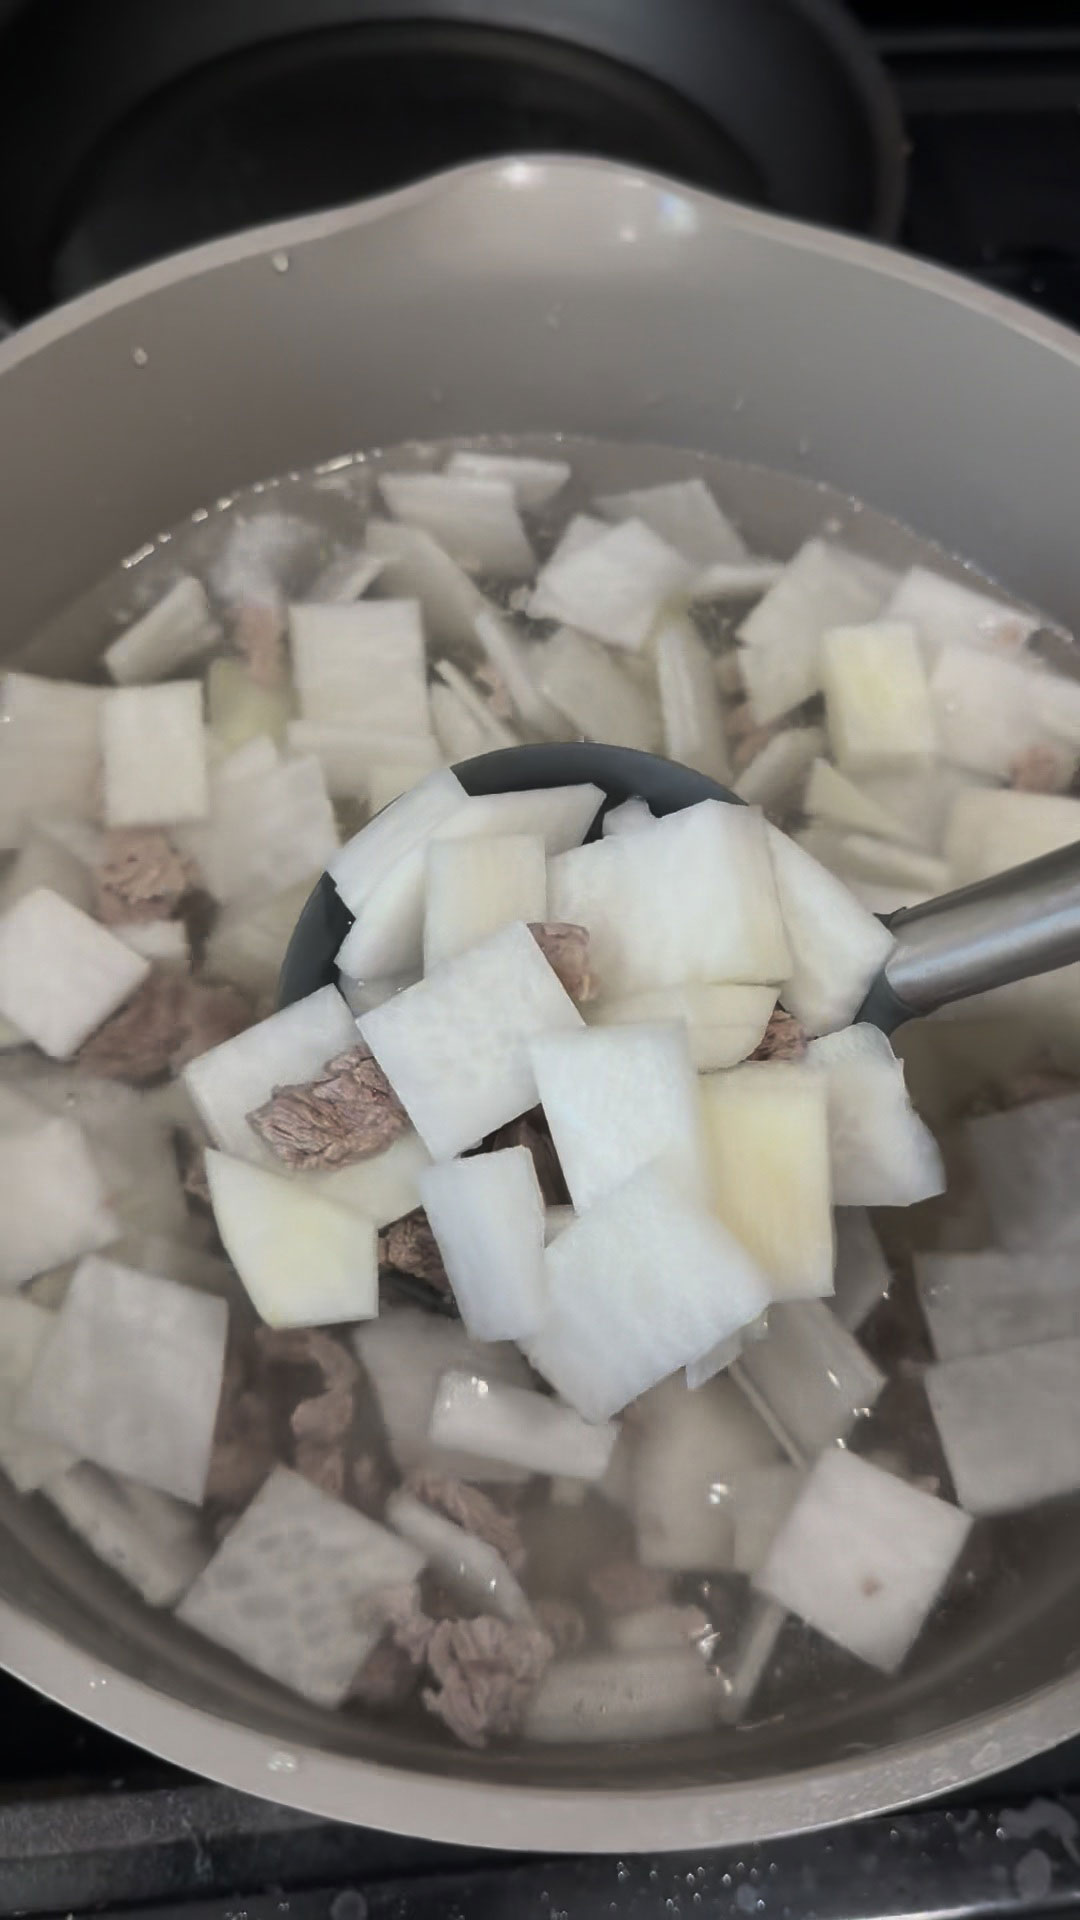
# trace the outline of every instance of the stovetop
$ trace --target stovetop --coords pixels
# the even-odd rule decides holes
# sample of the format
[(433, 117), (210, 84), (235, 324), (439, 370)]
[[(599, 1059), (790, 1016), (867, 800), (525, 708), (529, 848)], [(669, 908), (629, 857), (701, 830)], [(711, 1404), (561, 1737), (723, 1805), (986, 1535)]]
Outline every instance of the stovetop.
[[(592, 1915), (691, 1920), (698, 1914), (769, 1920), (874, 1920), (874, 1916), (1034, 1915), (1080, 1908), (1080, 1740), (946, 1804), (772, 1845), (690, 1856), (539, 1860), (430, 1845), (324, 1822), (201, 1783), (113, 1738), (0, 1675), (0, 1916), (123, 1909), (193, 1920), (443, 1920), (591, 1920)], [(1080, 3), (997, 0), (851, 0), (897, 87), (911, 146), (902, 244), (1080, 325)]]

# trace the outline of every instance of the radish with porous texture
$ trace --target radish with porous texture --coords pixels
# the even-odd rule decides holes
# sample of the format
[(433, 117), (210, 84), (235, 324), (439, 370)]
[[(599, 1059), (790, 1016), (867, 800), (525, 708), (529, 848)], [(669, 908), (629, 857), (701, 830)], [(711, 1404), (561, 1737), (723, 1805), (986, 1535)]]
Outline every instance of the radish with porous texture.
[(510, 834), (433, 841), (428, 847), (425, 872), (424, 971), (460, 953), (514, 921), (541, 922), (546, 918), (547, 892), (546, 854), (543, 839), (538, 835)]
[(595, 1653), (553, 1663), (540, 1682), (524, 1717), (523, 1739), (546, 1743), (599, 1743), (658, 1739), (707, 1730), (719, 1721), (722, 1703), (721, 1684), (693, 1648), (635, 1652)]
[(534, 617), (551, 618), (586, 632), (617, 647), (633, 650), (642, 648), (663, 605), (690, 586), (695, 570), (691, 563), (641, 521), (631, 517), (572, 553), (557, 552), (538, 575), (528, 609)]
[(732, 1373), (791, 1458), (800, 1464), (812, 1461), (824, 1446), (846, 1440), (857, 1420), (870, 1412), (885, 1386), (885, 1377), (848, 1330), (841, 1325), (822, 1300), (780, 1303), (770, 1310), (767, 1337), (746, 1345)]
[(289, 617), (292, 661), (301, 715), (305, 721), (340, 726), (354, 724), (370, 736), (385, 733), (423, 738), (430, 735), (423, 630), (417, 601), (375, 599), (344, 606), (292, 605)]
[(705, 481), (697, 477), (599, 497), (595, 503), (605, 518), (618, 524), (631, 518), (642, 522), (687, 558), (702, 567), (717, 563), (736, 563), (746, 559), (745, 543), (728, 517), (723, 513)]
[(434, 1165), (419, 1175), (419, 1192), (467, 1330), (475, 1338), (483, 1340), (521, 1339), (534, 1333), (543, 1321), (545, 1307), (544, 1242), (544, 1205), (531, 1152), (522, 1145)]
[(631, 1458), (631, 1510), (637, 1537), (637, 1551), (644, 1565), (673, 1571), (726, 1570), (734, 1566), (735, 1520), (732, 1492), (741, 1473), (779, 1461), (780, 1447), (760, 1417), (728, 1380), (714, 1380), (692, 1391), (677, 1377), (662, 1381), (636, 1408), (637, 1435)]
[(496, 1381), (523, 1388), (530, 1384), (529, 1370), (517, 1348), (508, 1342), (473, 1342), (462, 1323), (408, 1306), (384, 1311), (379, 1318), (358, 1326), (351, 1338), (371, 1385), (396, 1465), (403, 1474), (420, 1467), (476, 1480), (514, 1482), (528, 1478), (527, 1469), (435, 1444), (429, 1434), (439, 1382), (447, 1371), (460, 1371), (490, 1383)]
[(776, 886), (794, 963), (779, 987), (782, 1003), (812, 1034), (822, 1034), (844, 1026), (855, 1018), (870, 986), (895, 944), (894, 935), (853, 897), (848, 888), (791, 839), (770, 826), (768, 839)]
[(102, 659), (114, 682), (124, 684), (158, 680), (208, 652), (221, 637), (202, 584), (191, 575), (183, 575), (150, 610), (135, 621), (106, 648)]
[(828, 629), (875, 618), (894, 578), (876, 565), (817, 538), (805, 543), (737, 630), (742, 647), (741, 664), (756, 725), (765, 726), (819, 691), (823, 684), (822, 637)]
[(926, 1369), (925, 1386), (935, 1424), (959, 1501), (973, 1515), (1006, 1513), (1080, 1488), (1080, 1337), (1058, 1338), (1050, 1341), (938, 1362)]
[(684, 1026), (635, 1024), (540, 1036), (531, 1044), (530, 1053), (538, 1091), (573, 1204), (580, 1213), (647, 1164), (660, 1166), (673, 1189), (692, 1203), (704, 1205), (706, 1192), (705, 1148), (696, 1079)]
[(149, 1607), (175, 1606), (205, 1567), (211, 1553), (196, 1510), (190, 1505), (139, 1483), (129, 1476), (107, 1472), (85, 1461), (50, 1477), (41, 1490), (71, 1528), (106, 1565), (138, 1592)]
[(506, 480), (473, 478), (451, 473), (381, 474), (378, 487), (395, 519), (429, 533), (466, 571), (503, 577), (523, 577), (533, 570), (534, 556), (518, 512), (514, 489)]
[(119, 1235), (120, 1224), (109, 1202), (106, 1186), (82, 1128), (71, 1118), (49, 1118), (37, 1111), (29, 1125), (0, 1132), (0, 1190), (4, 1197), (4, 1230), (0, 1246), (0, 1289), (15, 1288), (38, 1273), (106, 1246)]
[(3, 730), (4, 752), (0, 760), (0, 849), (19, 847), (31, 822), (43, 815), (58, 814), (86, 821), (98, 818), (101, 761), (100, 716), (108, 694), (106, 689), (12, 671), (0, 676), (0, 726)]
[(656, 988), (592, 1004), (586, 1010), (590, 1026), (634, 1025), (674, 1021), (686, 1026), (692, 1064), (700, 1072), (731, 1067), (746, 1059), (760, 1044), (777, 1001), (774, 988), (749, 985), (691, 983), (683, 986)]
[(828, 1129), (834, 1203), (840, 1206), (890, 1205), (907, 1206), (945, 1190), (945, 1175), (941, 1153), (929, 1129), (915, 1112), (905, 1089), (903, 1065), (894, 1055), (889, 1040), (877, 1027), (861, 1024), (810, 1042), (806, 1056), (807, 1068), (824, 1074), (827, 1090)]
[(799, 1065), (763, 1061), (705, 1077), (701, 1084), (708, 1170), (714, 1208), (730, 1232), (743, 1244), (768, 1279), (771, 1292), (778, 1299), (811, 1297), (831, 1293), (834, 1259), (826, 1097), (824, 1088)]
[(564, 625), (536, 649), (537, 682), (547, 701), (583, 736), (645, 751), (657, 750), (661, 743), (661, 720), (655, 703), (599, 641)]
[(431, 1437), (438, 1444), (522, 1466), (533, 1472), (594, 1481), (602, 1479), (609, 1465), (619, 1431), (613, 1424), (585, 1422), (576, 1412), (543, 1394), (477, 1378), (469, 1372), (447, 1372), (439, 1382), (432, 1416)]
[(0, 1297), (0, 1465), (19, 1492), (35, 1491), (75, 1465), (77, 1454), (61, 1443), (33, 1434), (17, 1423), (18, 1397), (30, 1377), (42, 1349), (55, 1327), (55, 1314), (25, 1296)]
[(838, 765), (847, 771), (886, 769), (923, 764), (933, 756), (937, 741), (934, 712), (914, 628), (901, 622), (883, 621), (862, 626), (837, 626), (824, 633), (822, 644), (822, 666), (829, 737)]
[(24, 896), (0, 918), (0, 1012), (51, 1057), (65, 1060), (133, 994), (149, 974), (149, 962), (133, 952), (109, 930), (49, 889), (39, 888)]
[(210, 1149), (206, 1154), (206, 1171), (212, 1205), (220, 1237), (260, 1317), (272, 1327), (317, 1326), (372, 1317), (378, 1311), (378, 1269), (375, 1223), (299, 1180)]
[(1022, 1254), (1001, 1252), (917, 1254), (915, 1260), (917, 1292), (936, 1357), (942, 1361), (1070, 1337), (1080, 1338), (1080, 1267), (1075, 1250)]
[(270, 1098), (276, 1087), (310, 1081), (332, 1057), (356, 1046), (356, 1025), (345, 1002), (336, 989), (328, 985), (193, 1059), (184, 1070), (184, 1083), (215, 1144), (232, 1155), (274, 1166), (274, 1156), (248, 1122), (248, 1115)]
[(712, 659), (688, 616), (671, 615), (659, 622), (652, 640), (667, 755), (722, 783), (730, 778), (730, 768)]
[(176, 681), (156, 686), (119, 688), (106, 694), (101, 711), (105, 820), (109, 826), (171, 825), (203, 819), (210, 809), (202, 687), (199, 681)]

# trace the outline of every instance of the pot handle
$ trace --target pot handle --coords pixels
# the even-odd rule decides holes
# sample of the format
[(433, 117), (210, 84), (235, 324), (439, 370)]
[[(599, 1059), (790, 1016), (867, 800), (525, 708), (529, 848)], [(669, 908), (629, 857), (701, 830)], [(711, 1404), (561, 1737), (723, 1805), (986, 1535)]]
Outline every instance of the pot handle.
[(928, 1014), (951, 1002), (1080, 961), (1080, 841), (984, 881), (897, 912), (886, 921), (897, 942), (858, 1017), (889, 1032), (908, 1019)]

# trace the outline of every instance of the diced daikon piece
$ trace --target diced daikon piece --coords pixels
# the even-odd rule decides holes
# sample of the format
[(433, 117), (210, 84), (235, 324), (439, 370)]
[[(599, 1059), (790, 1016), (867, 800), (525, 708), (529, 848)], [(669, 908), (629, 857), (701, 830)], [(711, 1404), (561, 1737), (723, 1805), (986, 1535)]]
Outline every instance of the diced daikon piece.
[(445, 470), (448, 475), (469, 480), (494, 481), (510, 485), (519, 506), (526, 510), (536, 510), (546, 505), (571, 477), (570, 463), (523, 456), (460, 449), (451, 455)]
[(433, 728), (442, 755), (447, 762), (467, 760), (511, 743), (500, 737), (501, 726), (488, 711), (481, 718), (462, 697), (459, 691), (440, 680), (429, 689), (429, 701)]
[(835, 1285), (831, 1308), (843, 1326), (855, 1333), (889, 1291), (891, 1279), (889, 1265), (868, 1213), (862, 1207), (838, 1206), (835, 1217), (836, 1252)]
[[(479, 751), (485, 751), (520, 744), (520, 738), (511, 726), (498, 717), (490, 698), (485, 697), (453, 661), (445, 658), (434, 661), (434, 671), (438, 680), (453, 696), (458, 706), (479, 730), (481, 737)], [(438, 733), (438, 711), (433, 709), (434, 721)]]
[(733, 790), (748, 804), (773, 810), (794, 802), (810, 766), (824, 749), (825, 737), (820, 728), (796, 727), (780, 731), (769, 739), (733, 782)]
[(654, 633), (653, 646), (667, 755), (722, 783), (731, 777), (717, 683), (710, 654), (687, 615), (663, 618)]
[(371, 801), (371, 788), (374, 769), (392, 759), (408, 765), (413, 774), (398, 791), (404, 791), (439, 764), (439, 747), (433, 735), (379, 735), (349, 724), (338, 725), (301, 719), (288, 722), (286, 733), (289, 746), (297, 754), (313, 754), (321, 766), (329, 795), (335, 798), (366, 797), (376, 813), (394, 794)]
[(378, 1312), (378, 1262), (375, 1223), (297, 1179), (208, 1148), (204, 1161), (218, 1233), (261, 1319), (272, 1327), (321, 1326), (373, 1317)]
[(394, 518), (428, 533), (467, 571), (505, 578), (525, 577), (533, 572), (534, 556), (519, 515), (513, 487), (507, 481), (466, 478), (453, 474), (380, 474), (377, 484)]
[(1011, 1251), (1080, 1245), (1080, 1200), (1076, 1180), (1076, 1150), (1080, 1132), (1080, 1095), (1066, 1095), (971, 1119), (965, 1124), (964, 1135), (993, 1224), (995, 1239)]
[(169, 825), (202, 820), (210, 809), (202, 683), (195, 681), (175, 681), (157, 685), (118, 688), (106, 694), (101, 711), (105, 819), (109, 826)]
[(38, 1113), (36, 1125), (0, 1132), (0, 1189), (4, 1196), (4, 1231), (0, 1251), (0, 1288), (13, 1288), (37, 1274), (87, 1253), (99, 1250), (117, 1237), (121, 1227), (109, 1204), (106, 1189), (81, 1127), (68, 1118), (47, 1119)]
[(434, 1159), (447, 1159), (479, 1143), (488, 1133), (528, 1110), (538, 1099), (528, 1042), (547, 1031), (582, 1027), (582, 1019), (524, 923), (518, 921), (442, 965), (422, 981), (360, 1018), (359, 1028)]
[(81, 1126), (121, 1230), (138, 1229), (185, 1240), (200, 1229), (187, 1206), (179, 1178), (170, 1129), (176, 1121), (158, 1119), (153, 1098), (115, 1081), (95, 1078), (80, 1068), (69, 1070), (53, 1068), (33, 1080), (33, 1099), (42, 1111)]
[(827, 1638), (887, 1674), (898, 1671), (947, 1582), (972, 1525), (968, 1515), (843, 1449), (829, 1449), (820, 1456), (754, 1580), (758, 1589), (790, 1609)]
[(312, 881), (337, 852), (338, 836), (333, 810), (320, 763), (311, 755), (282, 761), (240, 777), (229, 774), (230, 761), (213, 775), (210, 825), (183, 829), (179, 837), (198, 864), (210, 892), (220, 901), (231, 902), (265, 895), (302, 880)]
[(716, 1379), (691, 1392), (680, 1377), (664, 1381), (643, 1401), (631, 1467), (632, 1511), (637, 1537), (637, 1553), (643, 1564), (676, 1571), (713, 1571), (729, 1569), (734, 1565), (734, 1510), (729, 1493), (743, 1471), (778, 1461), (779, 1447), (756, 1412), (728, 1380)]
[(597, 516), (583, 512), (573, 515), (564, 528), (554, 548), (548, 558), (547, 565), (568, 559), (608, 533), (610, 529), (609, 523)]
[(114, 682), (125, 684), (159, 680), (209, 651), (221, 637), (202, 584), (191, 575), (185, 575), (147, 612), (126, 628), (105, 650), (102, 661)]
[(132, 994), (149, 973), (149, 964), (100, 924), (50, 890), (41, 888), (23, 896), (0, 920), (0, 1011), (49, 1056), (66, 1059)]
[(726, 1227), (747, 1250), (768, 1280), (772, 1297), (782, 1299), (815, 1297), (831, 1293), (834, 1259), (826, 1090), (799, 1065), (757, 1062), (723, 1073), (704, 1076), (700, 1082), (713, 1206)]
[(415, 881), (418, 912), (422, 915), (423, 851), (428, 838), (466, 802), (465, 791), (451, 769), (442, 767), (353, 836), (335, 855), (328, 869), (346, 906), (356, 915), (380, 882), (408, 866), (410, 878)]
[(744, 1343), (745, 1331), (741, 1330), (729, 1338), (715, 1344), (706, 1354), (687, 1364), (684, 1370), (685, 1387), (695, 1391), (719, 1374), (727, 1371), (740, 1354)]
[(1019, 650), (1039, 623), (1035, 617), (995, 599), (965, 583), (953, 581), (922, 566), (914, 566), (901, 576), (883, 611), (883, 618), (908, 622), (914, 626), (929, 661), (945, 647), (955, 645), (1012, 652)]
[(769, 1284), (751, 1257), (718, 1220), (680, 1200), (657, 1169), (644, 1168), (599, 1201), (554, 1240), (545, 1252), (550, 1304), (544, 1327), (529, 1343), (529, 1361), (585, 1419), (606, 1420), (655, 1383), (755, 1318), (769, 1302)]
[(947, 646), (940, 653), (931, 672), (930, 685), (942, 754), (955, 766), (1008, 780), (1016, 763), (1031, 749), (1060, 737), (1075, 741), (1080, 689), (1075, 683), (1043, 672), (1030, 657), (1002, 657), (978, 648)]
[(426, 736), (430, 733), (423, 629), (418, 601), (375, 599), (339, 606), (293, 604), (289, 613), (291, 653), (302, 718), (339, 727), (353, 722), (370, 736), (380, 734)]
[(900, 890), (907, 901), (917, 898), (928, 898), (945, 891), (949, 884), (949, 871), (945, 862), (930, 853), (861, 833), (847, 833), (840, 838), (836, 852), (836, 869), (841, 875)]
[(432, 537), (420, 528), (374, 518), (367, 523), (365, 538), (369, 551), (383, 562), (379, 583), (381, 590), (393, 596), (415, 598), (420, 602), (425, 630), (432, 640), (472, 647), (475, 617), (486, 606), (482, 595), (468, 576)]
[(546, 917), (547, 891), (546, 849), (540, 835), (511, 835), (437, 840), (427, 848), (423, 945), (425, 972), (515, 921), (542, 922)]
[(1058, 1338), (1052, 1341), (939, 1362), (927, 1368), (924, 1378), (928, 1400), (959, 1502), (971, 1513), (982, 1516), (1013, 1511), (1080, 1488), (1080, 1338)]
[(364, 552), (345, 551), (329, 561), (307, 588), (305, 598), (307, 603), (346, 605), (358, 600), (383, 571), (386, 563), (382, 557)]
[(420, 783), (429, 773), (442, 763), (438, 743), (433, 736), (430, 743), (418, 744), (407, 752), (373, 759), (368, 768), (367, 785), (368, 803), (371, 813), (375, 814)]
[(508, 621), (491, 608), (477, 614), (475, 625), (476, 636), (491, 666), (503, 684), (521, 722), (534, 732), (544, 737), (558, 738), (562, 730), (562, 720), (539, 687), (539, 669), (545, 651), (534, 642), (530, 643), (515, 632)]
[(753, 810), (715, 801), (706, 801), (664, 818), (640, 833), (607, 837), (553, 859), (549, 869), (549, 912), (553, 919), (586, 926), (590, 935), (590, 970), (601, 994), (609, 999), (644, 989), (695, 982), (771, 983), (790, 975), (791, 959), (770, 870), (765, 822)]
[(223, 656), (211, 661), (206, 681), (207, 711), (211, 739), (228, 752), (234, 751), (253, 739), (266, 736), (279, 743), (284, 737), (292, 709), (292, 696), (289, 687), (265, 687), (255, 680), (245, 662), (232, 656)]
[(257, 996), (274, 992), (287, 946), (310, 889), (306, 879), (263, 897), (229, 903), (219, 911), (204, 948), (203, 971), (209, 978), (228, 981)]
[(155, 964), (187, 972), (191, 965), (191, 950), (184, 922), (159, 920), (119, 924), (112, 928), (115, 936), (134, 953)]
[(198, 1505), (203, 1498), (222, 1383), (228, 1315), (225, 1301), (165, 1279), (144, 1275), (93, 1254), (79, 1263), (52, 1333), (19, 1400), (18, 1421), (30, 1430), (67, 1446), (80, 1457)]
[(407, 1542), (284, 1467), (276, 1467), (180, 1604), (177, 1617), (264, 1674), (321, 1707), (340, 1706), (357, 1671), (384, 1633), (386, 1619), (372, 1600), (381, 1588), (413, 1582), (425, 1557)]
[(799, 1463), (811, 1462), (824, 1446), (847, 1438), (857, 1420), (872, 1408), (885, 1386), (885, 1377), (851, 1334), (821, 1300), (782, 1303), (770, 1309), (767, 1337), (746, 1345), (732, 1374), (792, 1459)]
[(486, 1541), (460, 1527), (406, 1491), (398, 1490), (386, 1501), (386, 1519), (396, 1532), (412, 1543), (438, 1575), (468, 1606), (511, 1622), (532, 1621), (530, 1602), (501, 1554)]
[(271, 1166), (278, 1164), (248, 1122), (247, 1115), (270, 1098), (276, 1086), (302, 1083), (315, 1077), (329, 1059), (357, 1045), (356, 1025), (343, 999), (334, 987), (326, 986), (191, 1060), (183, 1070), (184, 1083), (214, 1143), (229, 1154)]
[(960, 793), (988, 784), (986, 779), (940, 761), (931, 768), (921, 768), (914, 772), (884, 773), (863, 776), (858, 784), (859, 791), (883, 810), (889, 818), (903, 825), (905, 843), (924, 847), (931, 852), (942, 852), (948, 818)]
[(497, 1381), (523, 1388), (530, 1386), (530, 1373), (517, 1348), (509, 1343), (481, 1343), (471, 1340), (461, 1322), (408, 1306), (384, 1311), (379, 1318), (358, 1327), (352, 1335), (354, 1348), (370, 1379), (395, 1462), (403, 1475), (415, 1467), (427, 1467), (465, 1479), (514, 1483), (529, 1477), (525, 1469), (463, 1452), (436, 1447), (429, 1434), (439, 1380), (448, 1371), (463, 1371), (488, 1383)]
[(1069, 796), (973, 788), (956, 796), (949, 818), (944, 849), (954, 887), (972, 884), (1080, 840), (1080, 800)]
[(875, 618), (892, 583), (892, 577), (873, 563), (817, 538), (805, 543), (737, 630), (742, 645), (741, 662), (756, 725), (765, 726), (818, 692), (823, 686), (821, 644), (825, 630), (842, 625), (854, 625)]
[(752, 1594), (747, 1614), (740, 1627), (734, 1648), (724, 1656), (718, 1673), (725, 1691), (719, 1717), (726, 1723), (735, 1725), (743, 1718), (765, 1676), (788, 1618), (786, 1609), (758, 1594)]
[(589, 1005), (587, 1015), (590, 1025), (603, 1026), (678, 1021), (686, 1026), (692, 1064), (699, 1073), (738, 1065), (760, 1044), (777, 1000), (773, 987), (692, 983), (684, 986), (657, 988)]
[(937, 746), (936, 717), (914, 628), (903, 623), (882, 621), (861, 626), (834, 626), (822, 636), (822, 663), (828, 732), (834, 756), (842, 770), (857, 772), (920, 765), (932, 758)]
[(552, 618), (615, 645), (634, 650), (643, 646), (663, 605), (689, 589), (695, 570), (692, 564), (638, 519), (629, 519), (568, 555), (556, 553), (539, 572), (529, 606), (532, 616)]
[(576, 1412), (541, 1393), (477, 1379), (473, 1374), (458, 1371), (445, 1373), (438, 1385), (430, 1432), (435, 1443), (518, 1465), (532, 1472), (593, 1481), (602, 1479), (610, 1463), (619, 1430), (610, 1423), (586, 1423)]
[(868, 990), (895, 943), (890, 931), (854, 898), (844, 884), (790, 838), (770, 826), (767, 834), (781, 910), (795, 966), (779, 989), (782, 1002), (812, 1034), (823, 1034), (850, 1022), (861, 1008)]
[(750, 1575), (756, 1574), (764, 1564), (773, 1541), (787, 1517), (802, 1487), (804, 1476), (800, 1469), (789, 1461), (740, 1470), (734, 1477), (731, 1495), (731, 1506), (734, 1525), (733, 1563), (736, 1571)]
[(433, 1165), (418, 1177), (421, 1197), (463, 1320), (471, 1336), (479, 1340), (520, 1339), (534, 1333), (543, 1320), (546, 1300), (544, 1266), (544, 1205), (530, 1149), (518, 1146)]
[(68, 1524), (106, 1565), (137, 1591), (149, 1606), (174, 1607), (204, 1568), (211, 1554), (193, 1507), (122, 1475), (108, 1473), (85, 1462), (50, 1480), (43, 1491)]
[(538, 1092), (573, 1203), (580, 1214), (639, 1170), (655, 1162), (679, 1198), (695, 1205), (707, 1205), (703, 1132), (696, 1074), (691, 1061), (686, 1027), (680, 1024), (597, 1027), (572, 1033), (545, 1034), (533, 1041), (530, 1051)]
[(537, 682), (549, 702), (585, 737), (652, 752), (660, 745), (660, 723), (655, 704), (597, 641), (564, 625), (546, 642), (537, 648)]
[(29, 826), (52, 812), (87, 822), (99, 816), (100, 714), (107, 695), (104, 689), (9, 671), (0, 678), (0, 723), (5, 749), (0, 760), (0, 849), (19, 847)]
[(764, 559), (749, 558), (739, 561), (716, 562), (704, 567), (691, 584), (689, 599), (695, 602), (705, 602), (756, 598), (776, 584), (785, 569), (782, 563)]
[(418, 970), (395, 975), (384, 976), (363, 982), (356, 982), (339, 972), (337, 978), (337, 984), (351, 1011), (356, 1018), (383, 1003), (408, 987), (414, 985), (421, 976)]
[(944, 1165), (933, 1135), (912, 1107), (905, 1085), (903, 1065), (895, 1056), (887, 1036), (874, 1026), (859, 1024), (811, 1042), (806, 1055), (806, 1066), (824, 1073), (827, 1084), (829, 1149), (834, 1203), (839, 1206), (891, 1205), (907, 1206), (946, 1190)]
[(690, 561), (701, 567), (718, 562), (738, 562), (747, 558), (744, 542), (727, 516), (721, 510), (706, 482), (698, 476), (687, 479), (600, 497), (595, 503), (605, 519), (618, 523), (631, 519), (640, 521)]
[(673, 1648), (634, 1653), (593, 1653), (551, 1663), (526, 1709), (521, 1738), (539, 1743), (601, 1743), (661, 1739), (708, 1730), (717, 1724), (722, 1706), (720, 1684), (695, 1650)]
[(637, 831), (654, 823), (655, 818), (647, 802), (642, 798), (632, 797), (605, 812), (602, 824), (602, 834), (606, 836)]
[(0, 887), (0, 914), (5, 913), (25, 895), (43, 887), (66, 900), (82, 912), (92, 913), (95, 902), (95, 886), (90, 868), (52, 835), (37, 829), (30, 829), (21, 847), (7, 871)]
[(18, 1492), (32, 1492), (75, 1465), (76, 1455), (68, 1448), (30, 1433), (16, 1424), (17, 1399), (31, 1375), (42, 1348), (55, 1327), (55, 1315), (25, 1296), (0, 1296), (0, 1465)]
[(410, 1129), (380, 1153), (342, 1168), (304, 1175), (304, 1179), (338, 1204), (364, 1215), (379, 1229), (421, 1206), (419, 1176), (432, 1162), (418, 1135)]
[(809, 815), (843, 831), (874, 835), (886, 840), (909, 844), (914, 836), (900, 819), (843, 773), (823, 759), (815, 759), (804, 794), (804, 809)]
[(979, 1253), (915, 1254), (917, 1292), (937, 1359), (945, 1361), (1063, 1338), (1080, 1338), (1080, 1267), (1074, 1250), (1021, 1254), (990, 1251)]

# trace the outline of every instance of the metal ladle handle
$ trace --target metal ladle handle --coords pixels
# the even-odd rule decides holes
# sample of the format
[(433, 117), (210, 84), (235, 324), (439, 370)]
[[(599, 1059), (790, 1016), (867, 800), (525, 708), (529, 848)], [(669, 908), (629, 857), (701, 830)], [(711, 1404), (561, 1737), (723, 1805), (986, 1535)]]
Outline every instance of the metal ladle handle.
[(982, 882), (896, 912), (887, 923), (897, 942), (858, 1016), (889, 1032), (910, 1018), (927, 1014), (955, 1000), (1080, 961), (1080, 841)]

